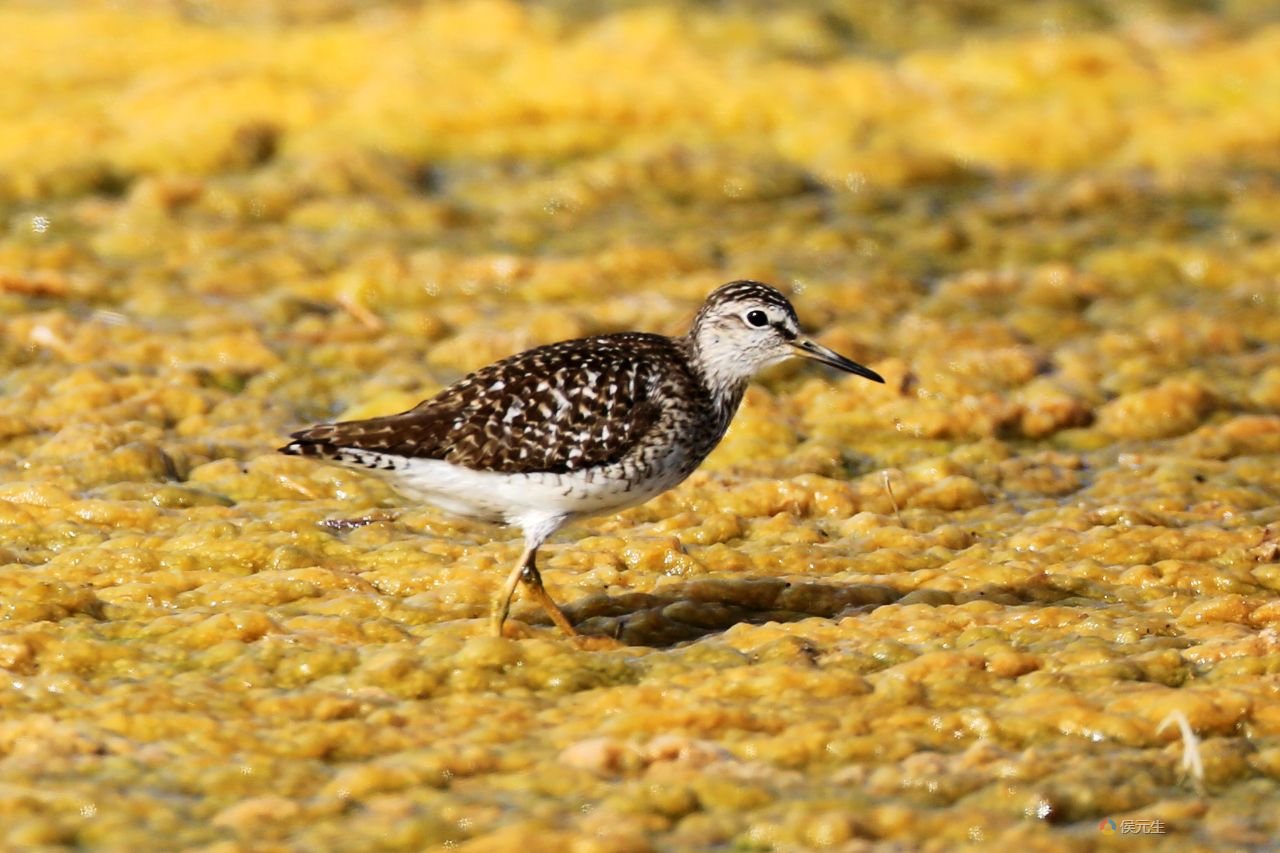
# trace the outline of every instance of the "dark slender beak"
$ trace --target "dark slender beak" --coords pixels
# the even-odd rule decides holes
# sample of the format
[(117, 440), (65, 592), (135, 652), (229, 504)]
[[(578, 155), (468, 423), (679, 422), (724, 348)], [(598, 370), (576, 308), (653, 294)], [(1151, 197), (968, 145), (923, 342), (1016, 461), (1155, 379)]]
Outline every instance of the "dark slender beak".
[(805, 336), (802, 335), (790, 342), (796, 355), (881, 383), (886, 382), (878, 373), (843, 356)]

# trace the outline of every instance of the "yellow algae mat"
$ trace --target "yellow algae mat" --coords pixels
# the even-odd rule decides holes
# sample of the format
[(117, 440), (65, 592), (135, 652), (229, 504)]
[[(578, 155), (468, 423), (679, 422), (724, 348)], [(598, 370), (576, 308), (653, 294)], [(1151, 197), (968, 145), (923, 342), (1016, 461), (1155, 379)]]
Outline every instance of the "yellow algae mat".
[[(1280, 832), (1280, 32), (1271, 3), (818, 3), (210, 2), (0, 4), (0, 850), (635, 850), (1248, 849), (1274, 843)], [(541, 559), (546, 583), (584, 633), (616, 640), (590, 651), (566, 642), (524, 598), (513, 609), (522, 640), (487, 636), (487, 606), (520, 549), (517, 537), (405, 502), (377, 477), (273, 453), (290, 430), (316, 421), (400, 411), (485, 362), (538, 343), (629, 328), (678, 334), (713, 286), (745, 276), (778, 283), (822, 341), (886, 375), (884, 387), (799, 364), (774, 370), (753, 388), (723, 445), (691, 480), (645, 506), (569, 528)]]

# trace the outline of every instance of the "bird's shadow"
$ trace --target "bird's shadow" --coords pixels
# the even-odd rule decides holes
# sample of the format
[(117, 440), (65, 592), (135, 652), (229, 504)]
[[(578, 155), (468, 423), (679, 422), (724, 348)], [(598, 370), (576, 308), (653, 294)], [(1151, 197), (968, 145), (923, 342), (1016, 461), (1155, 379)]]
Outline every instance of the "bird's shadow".
[(797, 582), (769, 578), (703, 579), (668, 585), (649, 593), (595, 594), (571, 603), (563, 610), (581, 634), (610, 637), (630, 646), (668, 647), (726, 631), (738, 624), (787, 623), (815, 617), (836, 620), (858, 615), (892, 603), (918, 603), (937, 606), (984, 600), (1008, 605), (1064, 603), (1079, 596), (1078, 592), (1062, 586), (1041, 575), (1017, 587), (990, 585), (959, 592), (928, 590), (903, 591), (884, 584)]

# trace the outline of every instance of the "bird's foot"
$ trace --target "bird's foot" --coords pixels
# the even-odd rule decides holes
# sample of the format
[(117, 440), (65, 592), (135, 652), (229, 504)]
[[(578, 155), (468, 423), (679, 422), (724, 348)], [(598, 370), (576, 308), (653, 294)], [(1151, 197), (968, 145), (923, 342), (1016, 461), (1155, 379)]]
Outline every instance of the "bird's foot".
[(497, 626), (490, 632), (499, 637), (518, 640), (531, 638), (535, 636), (532, 628), (527, 624), (517, 619), (508, 619), (503, 622), (501, 626)]

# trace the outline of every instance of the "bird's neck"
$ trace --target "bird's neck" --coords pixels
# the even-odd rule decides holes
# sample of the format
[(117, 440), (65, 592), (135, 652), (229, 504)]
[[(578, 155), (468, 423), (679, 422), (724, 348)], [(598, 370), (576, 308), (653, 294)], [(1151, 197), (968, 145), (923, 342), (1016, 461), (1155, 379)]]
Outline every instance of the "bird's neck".
[(694, 373), (708, 393), (713, 406), (713, 418), (722, 433), (726, 428), (737, 410), (752, 376), (751, 372), (746, 371), (741, 358), (729, 348), (716, 346), (714, 340), (700, 340), (696, 328), (682, 339)]

